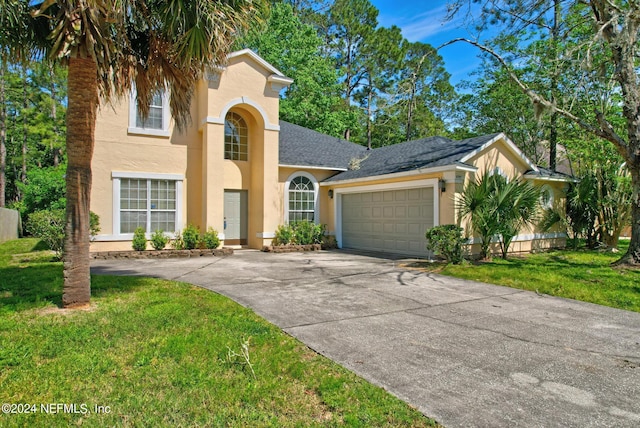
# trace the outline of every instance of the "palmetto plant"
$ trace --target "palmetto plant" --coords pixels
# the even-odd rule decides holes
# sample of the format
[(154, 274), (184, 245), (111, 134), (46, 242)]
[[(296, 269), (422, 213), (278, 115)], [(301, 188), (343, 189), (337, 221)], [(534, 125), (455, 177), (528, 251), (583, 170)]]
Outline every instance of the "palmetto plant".
[(457, 203), (460, 220), (468, 219), (473, 233), (480, 237), (480, 257), (484, 259), (489, 258), (489, 248), (492, 240), (497, 239), (500, 246), (502, 257), (506, 258), (510, 246), (515, 236), (527, 225), (532, 224), (536, 221), (539, 203), (539, 190), (529, 182), (522, 179), (507, 180), (504, 176), (487, 171), (466, 185)]
[(195, 86), (206, 67), (223, 64), (233, 42), (240, 32), (250, 26), (260, 15), (260, 11), (266, 2), (262, 0), (181, 0), (47, 0), (42, 2), (11, 0), (0, 0), (0, 16), (7, 16), (0, 32), (0, 50), (17, 58), (37, 57), (42, 60), (59, 61), (68, 66), (68, 100), (66, 149), (68, 156), (66, 183), (66, 236), (65, 241), (63, 306), (68, 307), (88, 304), (90, 297), (89, 253), (89, 209), (91, 181), (91, 160), (93, 151), (96, 113), (101, 101), (106, 102), (128, 95), (135, 84), (142, 117), (146, 117), (153, 94), (162, 88), (170, 93), (170, 109), (177, 128), (182, 129), (190, 122), (190, 106)]

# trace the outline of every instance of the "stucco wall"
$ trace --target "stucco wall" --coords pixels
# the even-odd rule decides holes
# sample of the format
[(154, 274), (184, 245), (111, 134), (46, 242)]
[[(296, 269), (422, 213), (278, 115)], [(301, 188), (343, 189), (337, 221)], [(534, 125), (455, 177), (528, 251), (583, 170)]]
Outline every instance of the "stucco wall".
[[(278, 197), (278, 90), (267, 81), (272, 72), (248, 55), (232, 57), (226, 68), (217, 73), (212, 73), (198, 84), (191, 112), (192, 122), (183, 132), (178, 132), (171, 123), (168, 136), (137, 135), (129, 129), (130, 103), (128, 99), (114, 105), (102, 107), (96, 126), (96, 144), (93, 160), (93, 180), (91, 209), (100, 216), (102, 232), (92, 246), (92, 251), (130, 248), (130, 241), (120, 242), (123, 237), (115, 236), (114, 219), (113, 172), (176, 174), (184, 176), (181, 201), (182, 221), (176, 227), (181, 229), (191, 222), (203, 230), (212, 226), (221, 233), (224, 228), (224, 189), (238, 189), (249, 190), (249, 246), (258, 248), (271, 240), (260, 237), (266, 233), (274, 232), (281, 216), (272, 206)], [(249, 128), (249, 160), (244, 162), (224, 160), (224, 118), (229, 111), (236, 111), (246, 120)]]

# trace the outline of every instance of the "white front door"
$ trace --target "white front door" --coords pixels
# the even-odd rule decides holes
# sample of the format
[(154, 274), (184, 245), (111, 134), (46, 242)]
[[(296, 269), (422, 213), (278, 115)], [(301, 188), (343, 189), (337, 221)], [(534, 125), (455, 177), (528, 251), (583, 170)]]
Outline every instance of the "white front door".
[(226, 245), (247, 245), (248, 231), (248, 194), (246, 190), (225, 190), (224, 195), (224, 232)]

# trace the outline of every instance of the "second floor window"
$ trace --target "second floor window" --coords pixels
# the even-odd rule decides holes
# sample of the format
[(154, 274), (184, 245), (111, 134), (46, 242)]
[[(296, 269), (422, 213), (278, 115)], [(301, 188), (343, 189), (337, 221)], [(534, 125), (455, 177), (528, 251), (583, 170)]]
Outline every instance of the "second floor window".
[(136, 128), (162, 130), (166, 128), (164, 121), (164, 100), (163, 91), (158, 91), (153, 96), (149, 108), (149, 114), (147, 118), (143, 119), (138, 109), (136, 117)]
[(239, 114), (232, 112), (227, 114), (225, 121), (225, 159), (233, 160), (246, 161), (248, 160), (248, 129), (245, 121)]

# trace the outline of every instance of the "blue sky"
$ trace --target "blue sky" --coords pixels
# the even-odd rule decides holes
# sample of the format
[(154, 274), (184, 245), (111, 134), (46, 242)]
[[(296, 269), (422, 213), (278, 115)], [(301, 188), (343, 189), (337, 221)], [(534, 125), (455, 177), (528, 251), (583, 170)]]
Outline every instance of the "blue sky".
[[(404, 37), (412, 42), (419, 41), (431, 44), (435, 47), (457, 37), (475, 38), (477, 34), (471, 34), (466, 28), (462, 18), (457, 16), (454, 20), (445, 22), (445, 18), (447, 10), (447, 0), (423, 0), (411, 1), (389, 0), (370, 0), (380, 11), (378, 19), (380, 25), (386, 27), (395, 25), (401, 28)], [(451, 83), (455, 85), (462, 80), (473, 80), (468, 74), (479, 68), (479, 49), (461, 42), (454, 44), (441, 49), (439, 53), (444, 59), (447, 71), (451, 74)]]

